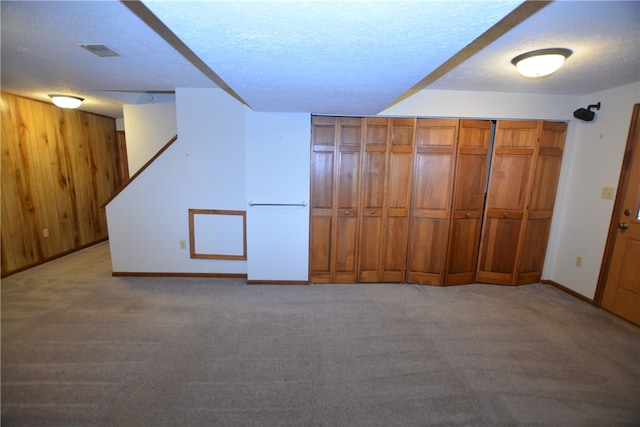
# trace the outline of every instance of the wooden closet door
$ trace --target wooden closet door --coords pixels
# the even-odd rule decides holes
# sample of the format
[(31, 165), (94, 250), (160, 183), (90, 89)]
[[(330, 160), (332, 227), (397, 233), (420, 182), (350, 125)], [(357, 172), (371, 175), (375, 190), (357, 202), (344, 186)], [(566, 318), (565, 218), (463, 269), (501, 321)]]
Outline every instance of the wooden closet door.
[(445, 266), (451, 211), (451, 200), (453, 184), (458, 119), (417, 119), (416, 131), (411, 217), (408, 248), (407, 269), (407, 282), (421, 284), (444, 285)]
[(497, 121), (496, 130), (481, 242), (477, 275), (476, 280), (481, 282), (510, 285), (517, 284), (517, 270), (521, 253), (524, 230), (523, 224), (526, 223), (526, 209), (529, 198), (535, 154), (541, 121)]
[(383, 220), (385, 196), (385, 181), (387, 166), (387, 142), (389, 138), (390, 126), (390, 119), (384, 118), (371, 117), (365, 119), (363, 164), (362, 207), (359, 234), (359, 265), (358, 282), (377, 282), (381, 280), (381, 265), (382, 249), (381, 242), (383, 234)]
[(362, 140), (362, 118), (340, 118), (337, 130), (338, 136), (338, 158), (337, 162), (335, 202), (336, 210), (335, 214), (336, 230), (334, 239), (335, 243), (335, 256), (334, 261), (335, 269), (333, 281), (339, 283), (355, 283), (357, 279), (356, 275), (357, 269), (357, 247), (359, 204), (361, 152)]
[(356, 282), (356, 266), (360, 172), (360, 153), (362, 142), (362, 119), (333, 117), (313, 116), (312, 128), (311, 185), (310, 220), (310, 281), (320, 283), (342, 282), (351, 283)]
[(445, 285), (469, 284), (474, 282), (476, 271), (484, 206), (489, 155), (492, 133), (492, 122), (487, 120), (460, 120), (453, 198), (451, 229), (449, 233), (449, 239)]
[(365, 132), (361, 220), (359, 235), (359, 269), (358, 280), (362, 282), (402, 282), (404, 279), (410, 197), (413, 146), (415, 119), (391, 118), (365, 118)]
[(386, 178), (385, 203), (383, 216), (384, 224), (383, 229), (384, 237), (381, 243), (383, 250), (381, 282), (403, 282), (405, 278), (405, 273), (411, 192), (415, 119), (405, 118), (393, 118), (391, 122), (391, 131), (388, 152), (388, 169)]
[(518, 275), (517, 284), (534, 283), (539, 282), (542, 274), (554, 205), (562, 160), (564, 143), (566, 135), (567, 124), (558, 122), (543, 122), (538, 149), (528, 214)]
[(311, 282), (328, 283), (332, 281), (333, 259), (334, 219), (334, 173), (337, 141), (336, 132), (338, 118), (332, 117), (313, 116), (311, 142), (312, 149), (311, 158), (310, 224), (310, 243), (309, 278)]

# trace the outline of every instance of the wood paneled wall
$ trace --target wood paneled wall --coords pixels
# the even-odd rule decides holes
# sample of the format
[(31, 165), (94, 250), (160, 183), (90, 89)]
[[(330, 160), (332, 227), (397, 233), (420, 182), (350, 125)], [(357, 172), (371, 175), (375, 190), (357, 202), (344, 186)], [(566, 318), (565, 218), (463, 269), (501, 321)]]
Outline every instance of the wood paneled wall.
[(1, 264), (3, 276), (73, 251), (107, 238), (106, 216), (102, 205), (122, 183), (119, 175), (115, 119), (75, 110), (64, 110), (47, 103), (20, 97), (2, 92), (1, 115), (1, 183), (2, 187), (1, 226)]

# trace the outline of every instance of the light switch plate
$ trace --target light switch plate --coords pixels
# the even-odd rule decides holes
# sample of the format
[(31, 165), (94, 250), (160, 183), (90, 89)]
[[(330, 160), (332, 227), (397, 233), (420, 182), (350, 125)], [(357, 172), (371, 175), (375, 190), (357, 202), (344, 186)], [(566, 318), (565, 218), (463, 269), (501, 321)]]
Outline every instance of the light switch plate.
[(615, 194), (615, 188), (613, 187), (602, 187), (601, 196), (602, 199), (613, 199)]

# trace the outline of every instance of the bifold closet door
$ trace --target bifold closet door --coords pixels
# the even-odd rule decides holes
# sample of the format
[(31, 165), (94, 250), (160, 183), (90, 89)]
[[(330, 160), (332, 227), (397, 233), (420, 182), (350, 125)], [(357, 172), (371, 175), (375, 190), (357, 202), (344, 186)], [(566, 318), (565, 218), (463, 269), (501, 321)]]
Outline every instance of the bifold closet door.
[(563, 149), (566, 136), (567, 124), (558, 122), (543, 122), (540, 136), (535, 165), (535, 173), (533, 182), (521, 257), (519, 264), (517, 284), (534, 283), (540, 281), (545, 258), (552, 217), (563, 154)]
[(311, 188), (310, 225), (310, 281), (320, 283), (352, 283), (356, 281), (358, 217), (362, 136), (362, 118), (352, 118), (313, 116), (312, 125)]
[(452, 192), (454, 177), (456, 146), (458, 127), (458, 119), (418, 119), (416, 125), (416, 145), (415, 149), (411, 216), (408, 249), (406, 282), (411, 283), (437, 285), (444, 285), (445, 271), (450, 224)]
[(385, 181), (387, 166), (386, 158), (387, 142), (389, 138), (390, 127), (389, 118), (372, 118), (364, 118), (363, 180), (361, 205), (362, 209), (359, 232), (359, 262), (358, 281), (365, 282), (375, 282), (380, 281), (380, 264), (382, 247), (384, 202), (385, 192)]
[(497, 125), (481, 242), (477, 281), (496, 284), (515, 285), (536, 282), (540, 280), (545, 257), (562, 158), (567, 125), (559, 122), (527, 121), (499, 121)]
[(476, 271), (482, 224), (492, 132), (492, 122), (487, 120), (466, 120), (462, 119), (459, 125), (452, 212), (451, 228), (449, 233), (445, 285), (469, 284), (474, 282)]
[(400, 282), (404, 281), (411, 183), (413, 142), (414, 138), (415, 119), (371, 117), (365, 118), (363, 164), (363, 175), (359, 239), (359, 263), (358, 282)]
[(529, 201), (537, 143), (542, 123), (538, 121), (497, 121), (484, 220), (476, 281), (481, 282), (510, 285), (516, 284), (518, 267), (521, 254), (526, 221), (527, 207)]
[(415, 119), (395, 118), (391, 120), (391, 138), (389, 143), (388, 162), (389, 166), (386, 185), (385, 206), (385, 231), (383, 241), (383, 252), (381, 282), (403, 282), (405, 277), (411, 191), (413, 164), (413, 150), (415, 134)]

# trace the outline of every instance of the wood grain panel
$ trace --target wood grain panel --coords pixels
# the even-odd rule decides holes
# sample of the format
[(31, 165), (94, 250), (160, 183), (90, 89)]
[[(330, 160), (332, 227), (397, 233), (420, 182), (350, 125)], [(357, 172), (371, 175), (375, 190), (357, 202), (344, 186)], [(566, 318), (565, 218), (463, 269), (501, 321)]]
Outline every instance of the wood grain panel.
[(335, 271), (337, 275), (341, 274), (343, 277), (340, 281), (345, 281), (344, 276), (349, 278), (348, 282), (355, 282), (356, 278), (355, 274), (356, 270), (357, 230), (357, 212), (352, 215), (338, 215), (337, 220), (337, 237), (338, 243), (335, 248)]
[(478, 280), (482, 282), (482, 272), (494, 272), (501, 273), (513, 276), (517, 251), (519, 244), (520, 229), (522, 221), (518, 220), (495, 218), (486, 218), (484, 234), (481, 244), (481, 250), (479, 264)]
[(453, 197), (452, 217), (448, 249), (445, 285), (469, 284), (474, 282), (477, 263), (484, 206), (486, 181), (488, 170), (488, 163), (492, 132), (492, 122), (485, 120), (460, 120)]
[(543, 217), (550, 217), (553, 211), (556, 196), (557, 184), (559, 180), (560, 171), (562, 159), (562, 153), (558, 156), (539, 156), (537, 161), (535, 175), (530, 204), (530, 217), (538, 218)]
[(362, 133), (362, 118), (355, 118), (343, 117), (338, 120), (337, 140), (338, 163), (336, 167), (336, 197), (334, 217), (336, 223), (334, 240), (335, 244), (333, 255), (333, 282), (356, 283), (357, 268), (358, 232), (358, 218), (360, 202), (361, 169)]
[(358, 216), (360, 200), (362, 125), (362, 118), (313, 116), (312, 121), (312, 137), (310, 235), (310, 280), (317, 283), (356, 282)]
[(383, 253), (382, 241), (384, 236), (384, 230), (385, 186), (388, 167), (388, 159), (387, 154), (390, 135), (390, 118), (369, 117), (365, 119), (363, 164), (362, 203), (362, 209), (360, 215), (360, 227), (358, 232), (359, 244), (358, 267), (358, 281), (365, 282), (377, 282), (381, 280), (381, 265)]
[(337, 174), (338, 183), (337, 200), (337, 209), (356, 209), (358, 205), (359, 195), (360, 177), (359, 173), (360, 169), (360, 152), (341, 149), (339, 153), (338, 169)]
[(443, 285), (443, 267), (445, 263), (446, 253), (442, 246), (447, 239), (447, 235), (449, 228), (449, 223), (447, 219), (440, 220), (429, 218), (412, 217), (411, 222), (410, 235), (407, 258), (407, 282), (419, 284), (438, 285)]
[(411, 199), (413, 160), (413, 152), (415, 129), (415, 119), (393, 118), (391, 122), (391, 138), (388, 155), (388, 173), (385, 185), (385, 205), (384, 218), (385, 224), (384, 239), (381, 243), (383, 247), (382, 272), (382, 282), (401, 282), (405, 280), (406, 258), (407, 253), (409, 218)]
[(407, 269), (407, 281), (411, 283), (443, 285), (445, 272), (448, 246), (448, 238), (451, 216), (451, 206), (459, 120), (455, 119), (418, 119), (416, 125), (416, 137), (414, 159), (412, 201), (408, 240)]
[(481, 247), (477, 279), (493, 283), (514, 285), (539, 281), (543, 265), (560, 168), (566, 128), (566, 124), (540, 121), (499, 121), (496, 128), (495, 149), (493, 155)]
[(487, 209), (496, 209), (522, 211), (526, 200), (532, 157), (531, 155), (499, 155), (497, 152), (492, 163), (491, 177), (488, 190), (487, 199)]
[(334, 160), (335, 154), (333, 150), (329, 151), (314, 148), (312, 155), (311, 176), (311, 209), (331, 209), (333, 206), (333, 178)]
[(337, 117), (314, 116), (312, 120), (311, 147), (310, 235), (309, 248), (309, 277), (312, 282), (327, 283), (332, 282), (334, 234), (334, 191), (336, 148)]
[(535, 167), (525, 233), (522, 242), (522, 251), (518, 271), (517, 284), (534, 283), (540, 281), (544, 264), (552, 217), (555, 203), (557, 187), (560, 174), (567, 124), (558, 122), (542, 122), (539, 145), (535, 162)]
[(313, 116), (312, 141), (312, 145), (322, 145), (335, 146), (336, 142), (336, 117)]
[(314, 279), (314, 281), (325, 283), (331, 281), (331, 268), (332, 228), (332, 217), (330, 213), (327, 216), (311, 215), (310, 220), (310, 235), (314, 237), (310, 241), (310, 274)]
[[(106, 216), (100, 204), (112, 195), (121, 183), (118, 166), (115, 120), (75, 110), (63, 110), (49, 104), (2, 92), (2, 272), (3, 276), (107, 238)], [(44, 237), (45, 228), (49, 235)]]
[(116, 131), (117, 151), (117, 158), (118, 172), (120, 179), (121, 186), (128, 181), (130, 177), (129, 173), (128, 164), (128, 157), (126, 143), (126, 135), (124, 131)]
[(374, 209), (382, 209), (384, 205), (384, 199), (385, 195), (384, 190), (386, 171), (386, 155), (385, 151), (373, 150), (368, 147), (365, 147), (363, 171), (364, 169), (362, 205), (365, 210)]
[(524, 149), (529, 149), (533, 150), (537, 143), (539, 127), (539, 121), (498, 121), (496, 129), (496, 134), (494, 146), (496, 150), (505, 148)]
[[(549, 218), (535, 219), (529, 218), (526, 224), (526, 229), (523, 244), (523, 248), (520, 262), (519, 273), (520, 276), (524, 274), (533, 273), (532, 277), (526, 280), (537, 282), (540, 280), (546, 251), (548, 237), (550, 229), (551, 219)], [(520, 281), (521, 277), (518, 279), (518, 284), (525, 283)]]
[(450, 250), (447, 262), (447, 275), (445, 284), (450, 285), (469, 284), (474, 282), (480, 234), (481, 228), (481, 221), (479, 218), (469, 219), (460, 218), (453, 221), (449, 241)]

